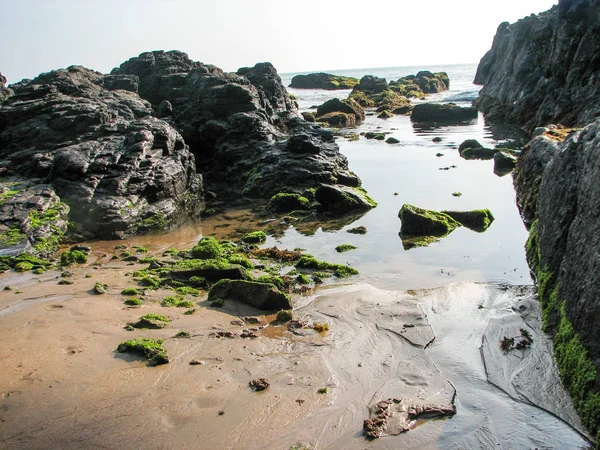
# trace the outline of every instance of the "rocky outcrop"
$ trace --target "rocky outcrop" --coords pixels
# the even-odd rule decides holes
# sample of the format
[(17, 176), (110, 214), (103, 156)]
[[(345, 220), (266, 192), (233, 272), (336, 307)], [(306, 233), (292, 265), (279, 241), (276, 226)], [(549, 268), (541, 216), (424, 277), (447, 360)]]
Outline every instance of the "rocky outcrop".
[(341, 100), (337, 98), (334, 98), (327, 101), (317, 108), (316, 117), (318, 121), (326, 122), (330, 125), (335, 126), (342, 126), (347, 127), (356, 125), (365, 119), (365, 113), (361, 105), (351, 98)]
[(391, 81), (389, 84), (392, 90), (406, 97), (410, 97), (423, 98), (427, 94), (442, 92), (449, 89), (450, 85), (450, 81), (446, 72), (439, 72), (433, 73), (429, 71), (420, 71), (415, 75), (410, 75), (401, 78), (396, 81)]
[(386, 79), (367, 75), (361, 79), (359, 84), (354, 87), (352, 92), (349, 97), (364, 107), (376, 107), (379, 113), (386, 111), (390, 114), (405, 114), (411, 110), (412, 106), (409, 99), (392, 89), (392, 86), (388, 84)]
[(597, 182), (600, 170), (600, 119), (582, 130), (572, 133), (562, 144), (543, 135), (536, 137), (528, 146), (519, 159), (515, 175), (515, 184), (522, 213), (529, 220), (534, 219), (527, 245), (527, 257), (538, 283), (538, 292), (542, 306), (545, 330), (554, 335), (554, 350), (564, 385), (569, 390), (583, 422), (594, 437), (600, 437), (600, 420), (597, 415), (600, 396), (600, 387), (597, 381), (600, 373), (600, 330), (597, 325), (600, 320), (600, 280), (597, 275), (600, 271), (600, 187)]
[(112, 71), (113, 75), (134, 75), (139, 77), (139, 95), (149, 101), (157, 112), (165, 111), (165, 119), (180, 131), (196, 158), (197, 164), (211, 190), (227, 198), (237, 198), (242, 194), (249, 197), (268, 198), (282, 191), (315, 188), (322, 183), (360, 183), (357, 177), (349, 172), (346, 158), (340, 154), (331, 132), (315, 127), (302, 119), (271, 63), (261, 63), (252, 68), (242, 68), (236, 74), (226, 73), (215, 67), (190, 60), (185, 53), (174, 51), (153, 51), (133, 58)]
[(420, 123), (425, 122), (448, 123), (454, 123), (469, 122), (478, 118), (478, 111), (473, 107), (462, 107), (452, 103), (445, 104), (431, 103), (422, 103), (414, 106), (411, 116), (411, 121)]
[(6, 87), (7, 79), (0, 72), (0, 102), (3, 101), (12, 95), (13, 93), (12, 89), (10, 89)]
[[(3, 102), (0, 111), (0, 167), (4, 174), (27, 180), (32, 184), (48, 185), (43, 191), (55, 193), (70, 209), (69, 219), (75, 223), (84, 237), (113, 238), (151, 229), (162, 228), (198, 214), (203, 206), (202, 178), (196, 173), (194, 159), (180, 134), (169, 124), (152, 116), (153, 111), (149, 103), (141, 99), (136, 93), (137, 77), (106, 76), (79, 66), (72, 67), (43, 74), (32, 80), (26, 80), (12, 86), (14, 94)], [(44, 214), (44, 207), (32, 206), (28, 214)]]
[(341, 76), (325, 73), (311, 73), (313, 74), (297, 75), (292, 78), (291, 83), (289, 87), (300, 89), (319, 89), (330, 90), (351, 89), (360, 82), (357, 78)]
[(526, 17), (513, 24), (503, 23), (499, 26), (491, 50), (481, 59), (474, 83), (484, 85), (475, 104), (490, 121), (516, 122), (530, 133), (537, 127), (552, 123), (559, 123), (569, 126), (588, 124), (600, 115), (600, 13), (600, 4), (595, 0), (562, 0), (547, 12)]

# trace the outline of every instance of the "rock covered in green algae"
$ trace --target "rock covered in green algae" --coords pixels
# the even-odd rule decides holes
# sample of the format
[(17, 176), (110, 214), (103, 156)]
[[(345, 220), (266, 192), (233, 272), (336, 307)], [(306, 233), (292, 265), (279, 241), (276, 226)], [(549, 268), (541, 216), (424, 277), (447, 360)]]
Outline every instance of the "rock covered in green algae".
[(448, 234), (456, 228), (462, 225), (449, 215), (435, 211), (423, 209), (409, 204), (404, 204), (398, 214), (401, 221), (401, 234), (404, 236), (443, 236)]
[(167, 317), (163, 315), (155, 314), (150, 313), (140, 317), (139, 321), (132, 326), (139, 329), (157, 329), (164, 328), (171, 320)]
[(155, 366), (169, 363), (169, 359), (167, 355), (167, 351), (162, 347), (163, 340), (157, 340), (149, 338), (137, 338), (135, 339), (122, 342), (117, 348), (118, 353), (123, 353), (127, 352), (140, 354), (146, 357), (149, 361), (149, 365)]
[(229, 300), (233, 300), (248, 304), (258, 309), (265, 310), (287, 310), (292, 309), (290, 297), (271, 284), (252, 281), (224, 279), (215, 284), (209, 292), (208, 300), (213, 301), (217, 299)]
[(269, 200), (268, 209), (274, 212), (290, 212), (296, 210), (305, 210), (310, 208), (310, 201), (305, 197), (296, 193), (278, 193)]

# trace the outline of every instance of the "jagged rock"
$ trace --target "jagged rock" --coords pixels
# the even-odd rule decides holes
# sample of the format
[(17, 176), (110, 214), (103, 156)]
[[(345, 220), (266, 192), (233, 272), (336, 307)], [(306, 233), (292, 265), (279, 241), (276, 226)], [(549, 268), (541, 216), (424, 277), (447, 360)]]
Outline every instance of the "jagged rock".
[(517, 196), (517, 202), (522, 217), (526, 224), (531, 225), (537, 216), (538, 210), (539, 189), (541, 184), (542, 176), (547, 165), (558, 152), (560, 147), (560, 143), (545, 136), (540, 136), (533, 139), (523, 150), (517, 162), (514, 173), (513, 180)]
[(358, 188), (343, 186), (320, 185), (315, 192), (315, 197), (325, 211), (344, 214), (344, 213), (369, 210), (376, 206), (376, 203), (367, 196), (365, 192)]
[(13, 174), (47, 183), (70, 208), (69, 219), (75, 222), (86, 236), (101, 238), (114, 238), (153, 228), (164, 227), (198, 213), (203, 206), (201, 177), (196, 174), (194, 160), (181, 136), (168, 124), (153, 117), (150, 105), (133, 92), (124, 89), (108, 90), (105, 86), (113, 87), (124, 81), (111, 77), (107, 83), (104, 75), (78, 66), (50, 72), (15, 85), (15, 94), (4, 102), (0, 112), (0, 156), (3, 166)]
[(237, 301), (248, 304), (260, 310), (272, 310), (291, 309), (292, 307), (289, 296), (279, 291), (276, 287), (271, 284), (240, 280), (230, 280), (224, 279), (215, 284), (209, 292), (208, 298), (209, 302), (218, 299)]
[(355, 85), (359, 83), (359, 80), (355, 78), (335, 75), (324, 73), (311, 73), (313, 74), (301, 75), (297, 75), (293, 77), (289, 86), (293, 88), (304, 89), (322, 89), (327, 90), (350, 89)]
[(480, 61), (474, 83), (484, 85), (475, 104), (486, 116), (489, 121), (514, 122), (522, 126), (530, 133), (537, 127), (552, 123), (560, 123), (570, 126), (587, 124), (600, 115), (600, 72), (598, 68), (598, 56), (600, 52), (600, 4), (595, 0), (561, 0), (558, 5), (546, 12), (524, 18), (513, 24), (505, 22), (499, 26), (491, 49)]
[(351, 98), (341, 100), (337, 98), (333, 98), (318, 107), (317, 110), (316, 116), (319, 121), (326, 121), (327, 114), (336, 113), (345, 113), (343, 114), (354, 116), (356, 123), (364, 120), (365, 116), (363, 108), (355, 101)]
[(214, 66), (191, 61), (185, 53), (174, 51), (156, 51), (144, 53), (124, 63), (111, 73), (135, 75), (139, 77), (139, 94), (156, 108), (165, 100), (171, 104), (170, 123), (180, 131), (196, 157), (197, 163), (212, 191), (224, 198), (238, 198), (242, 194), (248, 197), (268, 198), (286, 189), (316, 188), (320, 183), (335, 183), (338, 178), (357, 178), (348, 171), (347, 159), (342, 155), (330, 132), (315, 127), (302, 119), (273, 66), (268, 63), (261, 63), (252, 68), (241, 68), (237, 74), (225, 73)]
[(447, 122), (452, 123), (459, 122), (457, 123), (471, 121), (477, 119), (478, 113), (474, 107), (462, 107), (452, 103), (445, 104), (429, 103), (422, 103), (414, 106), (411, 116), (411, 121), (416, 122), (439, 122), (443, 123)]

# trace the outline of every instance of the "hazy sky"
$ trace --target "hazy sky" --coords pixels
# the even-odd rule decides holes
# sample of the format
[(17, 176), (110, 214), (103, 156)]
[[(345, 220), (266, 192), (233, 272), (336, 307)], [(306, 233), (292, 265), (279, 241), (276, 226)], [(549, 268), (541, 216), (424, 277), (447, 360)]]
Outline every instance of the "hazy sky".
[(192, 59), (213, 64), (229, 71), (263, 61), (271, 61), (280, 73), (301, 71), (478, 62), (490, 47), (497, 27), (503, 21), (513, 22), (527, 15), (548, 10), (557, 0), (430, 0), (426, 2), (395, 0), (195, 0), (0, 0), (0, 71), (12, 82), (34, 77), (42, 72), (78, 64), (106, 73), (124, 61), (145, 51), (178, 49), (188, 53)]

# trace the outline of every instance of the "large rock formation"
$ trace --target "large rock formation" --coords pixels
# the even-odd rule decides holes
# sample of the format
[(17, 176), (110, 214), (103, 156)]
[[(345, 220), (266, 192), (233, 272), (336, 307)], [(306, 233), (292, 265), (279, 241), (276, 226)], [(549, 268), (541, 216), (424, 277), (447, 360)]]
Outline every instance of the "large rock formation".
[(0, 106), (0, 169), (4, 176), (11, 176), (11, 183), (28, 188), (32, 185), (42, 185), (32, 190), (48, 193), (34, 198), (47, 198), (51, 203), (22, 202), (23, 195), (12, 195), (3, 201), (0, 221), (5, 225), (3, 231), (18, 230), (29, 236), (28, 225), (33, 214), (44, 215), (48, 208), (52, 209), (56, 195), (70, 207), (70, 220), (76, 224), (84, 236), (112, 238), (169, 225), (198, 214), (203, 206), (202, 179), (196, 173), (194, 159), (180, 134), (169, 124), (154, 117), (150, 104), (137, 96), (137, 77), (106, 76), (79, 66), (50, 72), (11, 86), (14, 91)]
[(283, 190), (299, 190), (316, 187), (322, 183), (358, 185), (361, 181), (348, 170), (346, 158), (340, 154), (331, 132), (313, 126), (302, 119), (271, 63), (261, 63), (252, 68), (242, 68), (236, 74), (226, 73), (215, 67), (191, 61), (185, 53), (174, 51), (153, 51), (133, 58), (112, 71), (114, 75), (134, 75), (139, 77), (139, 95), (150, 102), (158, 114), (180, 131), (196, 158), (198, 166), (211, 190), (228, 197), (237, 197), (241, 194), (252, 197), (267, 198)]
[(518, 162), (515, 184), (523, 213), (529, 220), (536, 219), (532, 224), (527, 249), (528, 261), (537, 278), (540, 300), (542, 304), (545, 330), (554, 335), (554, 346), (556, 358), (565, 387), (569, 390), (583, 422), (594, 436), (600, 437), (600, 383), (600, 329), (597, 325), (600, 321), (600, 242), (600, 186), (597, 181), (600, 176), (600, 119), (579, 131), (575, 132), (561, 144), (541, 135), (534, 139)]
[[(80, 238), (114, 238), (169, 226), (198, 215), (204, 206), (202, 178), (197, 169), (207, 174), (211, 192), (237, 198), (242, 195), (267, 199), (281, 191), (304, 191), (325, 185), (359, 187), (361, 182), (348, 168), (346, 158), (340, 154), (331, 132), (302, 120), (272, 64), (263, 63), (231, 73), (189, 59), (186, 54), (178, 51), (154, 51), (130, 59), (107, 76), (79, 66), (49, 72), (4, 89), (5, 79), (0, 77), (0, 174), (4, 177), (0, 185), (0, 247), (15, 246), (20, 249), (56, 243), (66, 229), (66, 213), (76, 226)], [(43, 217), (48, 223), (41, 227), (38, 217)], [(47, 230), (55, 230), (54, 236), (49, 236)]]
[(491, 49), (481, 60), (474, 83), (484, 85), (475, 104), (492, 121), (514, 122), (524, 126), (529, 133), (536, 127), (552, 123), (561, 123), (568, 126), (587, 124), (600, 115), (600, 18), (600, 3), (596, 0), (561, 0), (558, 5), (546, 12), (524, 18), (513, 24), (502, 23), (499, 27)]

